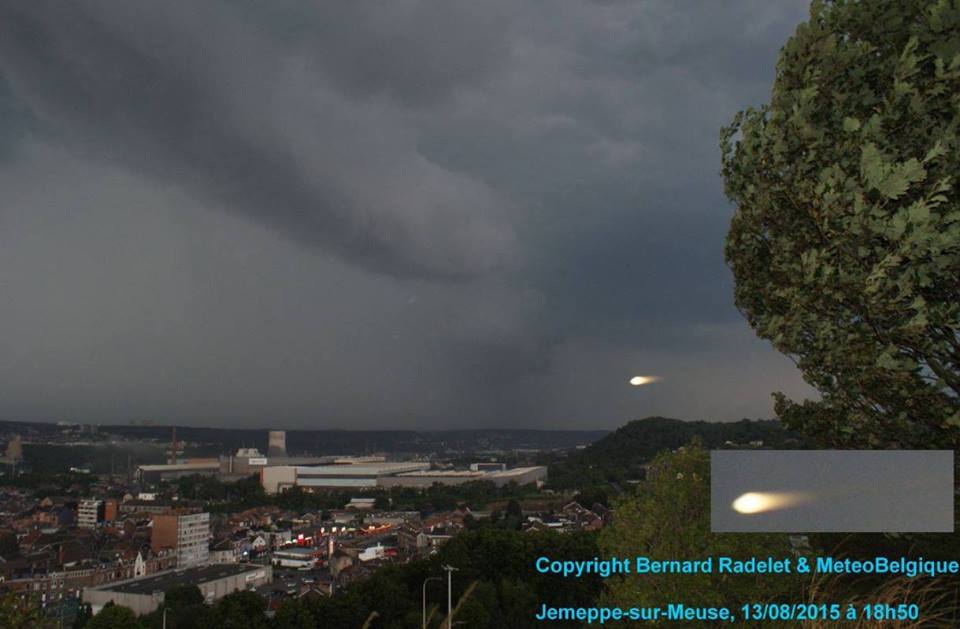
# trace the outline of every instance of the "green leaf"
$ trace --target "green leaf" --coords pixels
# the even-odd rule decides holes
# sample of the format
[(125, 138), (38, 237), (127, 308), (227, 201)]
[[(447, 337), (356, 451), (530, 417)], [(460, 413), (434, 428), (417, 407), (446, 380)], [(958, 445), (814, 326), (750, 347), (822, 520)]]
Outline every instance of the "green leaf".
[(958, 412), (949, 417), (946, 421), (945, 424), (950, 427), (956, 428), (960, 428), (960, 412)]
[(882, 155), (877, 147), (874, 143), (870, 142), (863, 146), (861, 154), (861, 164), (860, 162), (861, 175), (869, 188), (877, 188), (884, 179), (887, 171)]
[(931, 215), (929, 206), (923, 201), (917, 201), (909, 207), (908, 214), (909, 222), (915, 225), (922, 226), (926, 225), (929, 221)]
[(927, 153), (923, 159), (923, 163), (925, 164), (939, 157), (946, 155), (947, 151), (942, 142), (938, 140), (934, 145)]
[(889, 171), (883, 179), (876, 186), (879, 192), (888, 198), (895, 199), (905, 194), (912, 184), (922, 181), (926, 175), (926, 171), (918, 160), (914, 158), (901, 164)]

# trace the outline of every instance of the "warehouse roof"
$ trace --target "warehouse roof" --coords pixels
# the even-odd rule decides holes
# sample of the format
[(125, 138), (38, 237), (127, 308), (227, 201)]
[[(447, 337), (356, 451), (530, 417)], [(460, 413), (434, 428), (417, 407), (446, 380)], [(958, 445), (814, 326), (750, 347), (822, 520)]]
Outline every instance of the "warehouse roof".
[(180, 570), (167, 571), (141, 578), (111, 584), (90, 589), (131, 594), (150, 595), (156, 593), (162, 593), (179, 584), (189, 584), (196, 585), (244, 573), (265, 570), (264, 566), (254, 565), (226, 564), (216, 564), (218, 565), (203, 566)]

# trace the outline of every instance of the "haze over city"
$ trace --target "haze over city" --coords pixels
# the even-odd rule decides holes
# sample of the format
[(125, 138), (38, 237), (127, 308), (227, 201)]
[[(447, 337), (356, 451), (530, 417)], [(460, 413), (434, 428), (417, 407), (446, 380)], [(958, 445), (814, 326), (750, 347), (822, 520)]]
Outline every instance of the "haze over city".
[[(0, 419), (121, 423), (137, 420), (212, 426), (441, 429), (466, 427), (611, 428), (645, 414), (718, 421), (771, 416), (774, 389), (798, 399), (810, 394), (790, 361), (756, 338), (736, 309), (721, 249), (732, 209), (722, 198), (717, 131), (736, 111), (768, 99), (777, 51), (807, 12), (807, 2), (710, 4), (681, 2), (306, 3), (119, 3), (38, 1), (0, 5), (0, 389)], [(636, 375), (661, 379), (630, 387)]]

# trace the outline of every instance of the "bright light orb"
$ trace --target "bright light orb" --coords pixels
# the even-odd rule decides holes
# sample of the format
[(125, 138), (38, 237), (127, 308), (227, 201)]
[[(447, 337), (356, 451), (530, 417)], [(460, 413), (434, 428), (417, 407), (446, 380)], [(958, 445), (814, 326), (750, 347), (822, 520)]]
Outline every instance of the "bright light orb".
[(746, 492), (732, 502), (731, 507), (738, 513), (749, 515), (772, 511), (792, 507), (809, 501), (809, 497), (805, 494), (791, 493)]
[(641, 386), (659, 381), (661, 379), (656, 376), (633, 376), (629, 381), (630, 384), (634, 386)]
[(732, 502), (732, 508), (739, 513), (748, 514), (760, 513), (769, 509), (771, 501), (769, 497), (761, 493), (749, 492), (742, 495)]

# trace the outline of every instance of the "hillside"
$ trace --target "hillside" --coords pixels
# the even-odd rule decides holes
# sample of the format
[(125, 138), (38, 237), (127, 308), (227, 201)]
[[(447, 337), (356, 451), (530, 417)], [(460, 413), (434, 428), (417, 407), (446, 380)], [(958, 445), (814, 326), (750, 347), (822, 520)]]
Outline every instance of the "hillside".
[[(397, 455), (416, 454), (527, 450), (564, 450), (595, 441), (609, 433), (603, 430), (546, 430), (510, 428), (439, 430), (337, 430), (319, 428), (314, 430), (294, 429), (286, 431), (287, 451), (293, 454), (328, 455), (363, 454), (384, 452)], [(108, 425), (67, 427), (54, 424), (0, 421), (0, 444), (14, 434), (21, 434), (25, 442), (50, 444), (81, 441), (105, 443), (117, 439), (166, 445), (171, 439), (171, 425)], [(267, 447), (267, 427), (257, 429), (221, 427), (177, 426), (177, 439), (187, 446), (189, 456), (213, 456), (231, 453), (240, 447), (256, 447), (265, 452)]]
[(551, 485), (558, 488), (582, 487), (643, 477), (643, 465), (653, 459), (660, 451), (673, 449), (688, 444), (697, 436), (707, 448), (722, 448), (729, 442), (743, 446), (753, 441), (762, 441), (765, 448), (796, 448), (802, 445), (799, 436), (784, 430), (777, 420), (744, 420), (728, 423), (680, 420), (660, 417), (649, 417), (632, 421), (551, 467), (550, 472)]

